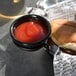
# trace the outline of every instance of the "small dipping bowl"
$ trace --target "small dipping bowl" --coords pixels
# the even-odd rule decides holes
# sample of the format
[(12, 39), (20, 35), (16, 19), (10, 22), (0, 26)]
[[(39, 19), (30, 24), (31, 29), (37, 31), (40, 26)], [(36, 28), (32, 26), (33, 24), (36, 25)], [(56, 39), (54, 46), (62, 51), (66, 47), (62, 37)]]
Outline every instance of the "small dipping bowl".
[[(46, 45), (47, 43), (47, 41), (50, 35), (51, 31), (51, 29), (49, 21), (48, 21), (44, 18), (41, 16), (33, 14), (29, 15), (25, 15), (21, 17), (20, 17), (14, 21), (11, 25), (10, 30), (10, 34), (14, 43), (18, 46), (22, 48), (23, 48), (31, 50), (31, 49), (35, 50), (40, 48)], [(20, 41), (16, 38), (14, 33), (17, 27), (23, 23), (30, 21), (32, 21), (35, 20), (39, 22), (40, 22), (40, 24), (44, 25), (46, 28), (47, 32), (46, 36), (42, 39), (38, 41), (31, 43), (22, 42)]]

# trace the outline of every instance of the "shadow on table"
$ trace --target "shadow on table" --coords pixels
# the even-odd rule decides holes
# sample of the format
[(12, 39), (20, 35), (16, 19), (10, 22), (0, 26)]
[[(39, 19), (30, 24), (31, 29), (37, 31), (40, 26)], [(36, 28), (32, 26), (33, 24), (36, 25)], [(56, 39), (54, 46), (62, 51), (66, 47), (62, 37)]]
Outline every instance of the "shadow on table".
[(0, 71), (4, 66), (4, 65), (8, 63), (9, 59), (9, 57), (7, 53), (1, 49), (0, 50)]
[(9, 55), (10, 59), (9, 57), (9, 62), (7, 63), (5, 72), (5, 76), (54, 76), (53, 71), (53, 63), (51, 55), (48, 54), (43, 48), (37, 51), (31, 52), (25, 51), (17, 47), (11, 42), (8, 47), (6, 51)]

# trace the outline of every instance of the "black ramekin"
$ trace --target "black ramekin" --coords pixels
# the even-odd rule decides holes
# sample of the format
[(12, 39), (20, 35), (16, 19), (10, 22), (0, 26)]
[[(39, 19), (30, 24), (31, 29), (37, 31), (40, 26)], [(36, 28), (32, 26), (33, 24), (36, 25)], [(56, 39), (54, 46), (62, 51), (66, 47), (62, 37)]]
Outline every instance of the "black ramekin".
[[(11, 25), (10, 30), (10, 34), (14, 43), (18, 46), (23, 48), (30, 49), (37, 49), (43, 47), (46, 43), (46, 42), (49, 37), (51, 33), (51, 29), (49, 21), (48, 21), (43, 17), (38, 15), (32, 14), (30, 15), (25, 15), (21, 17), (20, 17), (14, 21)], [(15, 29), (21, 24), (28, 21), (32, 21), (33, 20), (37, 20), (38, 21), (45, 26), (47, 30), (47, 34), (46, 35), (42, 40), (32, 43), (28, 43), (22, 42), (16, 39), (15, 35), (14, 34)]]

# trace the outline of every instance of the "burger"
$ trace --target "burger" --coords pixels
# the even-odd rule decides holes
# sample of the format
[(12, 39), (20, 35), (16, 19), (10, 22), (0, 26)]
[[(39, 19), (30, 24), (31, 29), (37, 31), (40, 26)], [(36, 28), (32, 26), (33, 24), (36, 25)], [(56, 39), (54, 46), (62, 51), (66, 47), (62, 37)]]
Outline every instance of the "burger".
[(58, 19), (54, 20), (50, 22), (51, 26), (51, 35), (50, 36), (53, 42), (61, 48), (68, 49), (72, 50), (72, 51), (76, 52), (76, 23), (65, 19)]

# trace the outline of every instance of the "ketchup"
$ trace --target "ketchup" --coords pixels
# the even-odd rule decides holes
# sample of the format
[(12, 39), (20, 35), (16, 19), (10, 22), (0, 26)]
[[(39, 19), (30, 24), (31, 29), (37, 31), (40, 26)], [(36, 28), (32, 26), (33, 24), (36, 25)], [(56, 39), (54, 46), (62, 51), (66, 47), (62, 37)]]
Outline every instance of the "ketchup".
[(25, 22), (20, 25), (15, 29), (15, 33), (14, 33), (16, 38), (20, 41), (22, 42), (31, 43), (38, 41), (44, 38), (45, 37), (47, 32), (45, 27), (43, 26), (45, 25), (43, 25), (37, 21), (27, 21), (29, 22)]

